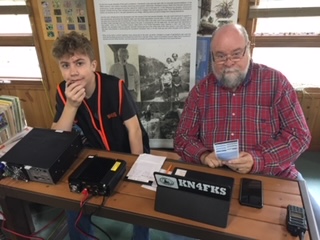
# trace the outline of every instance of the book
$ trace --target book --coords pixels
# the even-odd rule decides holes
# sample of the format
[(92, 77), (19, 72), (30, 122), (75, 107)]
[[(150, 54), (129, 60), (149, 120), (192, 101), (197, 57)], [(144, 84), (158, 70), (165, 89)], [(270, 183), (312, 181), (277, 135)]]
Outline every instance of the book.
[(23, 111), (21, 107), (20, 100), (19, 98), (15, 96), (5, 95), (0, 95), (0, 100), (5, 100), (11, 102), (12, 102), (13, 110), (15, 118), (15, 122), (17, 130), (17, 132), (21, 132), (22, 130), (25, 126), (24, 119), (24, 114), (21, 112)]
[(7, 120), (10, 130), (10, 137), (15, 135), (17, 133), (16, 129), (15, 116), (14, 117), (12, 102), (0, 99), (0, 108), (3, 109), (5, 117), (6, 117), (6, 122)]
[(1, 144), (9, 140), (11, 136), (11, 131), (9, 126), (9, 122), (7, 118), (7, 116), (6, 109), (1, 107), (0, 108), (0, 144)]
[(23, 131), (27, 126), (27, 125), (23, 109), (22, 109), (19, 98), (15, 96), (5, 95), (0, 95), (0, 144), (4, 143), (4, 142), (8, 141), (19, 133)]

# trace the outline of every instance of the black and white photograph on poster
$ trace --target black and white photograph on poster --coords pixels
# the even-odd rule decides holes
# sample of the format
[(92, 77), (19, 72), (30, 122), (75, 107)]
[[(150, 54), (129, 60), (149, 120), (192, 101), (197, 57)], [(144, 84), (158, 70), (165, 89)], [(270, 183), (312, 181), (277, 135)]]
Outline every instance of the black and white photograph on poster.
[(149, 138), (154, 139), (164, 139), (168, 140), (174, 138), (175, 131), (178, 125), (183, 108), (184, 104), (183, 102), (142, 102), (140, 107), (142, 111), (141, 117), (141, 121), (148, 134)]
[(216, 28), (224, 24), (229, 23), (237, 23), (239, 4), (239, 0), (198, 0), (202, 2), (199, 4), (200, 12), (200, 16), (197, 33), (199, 35), (212, 35)]
[(194, 86), (196, 79), (196, 56), (197, 30), (199, 14), (199, 2), (192, 0), (119, 0), (115, 1), (95, 0), (94, 2), (99, 48), (101, 71), (124, 79), (131, 93), (139, 108), (142, 122), (149, 134), (151, 148), (173, 148), (173, 138), (178, 122), (177, 112), (181, 110), (190, 90)]
[[(156, 102), (169, 102), (184, 101), (188, 94), (190, 86), (190, 53), (186, 51), (188, 45), (180, 44), (158, 43), (160, 44), (148, 44), (139, 46), (139, 61), (141, 85), (141, 101), (143, 102), (147, 101)], [(160, 52), (159, 49), (163, 49)]]
[(106, 47), (105, 53), (107, 57), (106, 60), (107, 73), (115, 76), (121, 79), (123, 79), (135, 102), (141, 101), (140, 86), (139, 61), (138, 53), (138, 49), (137, 45), (133, 44), (107, 44)]

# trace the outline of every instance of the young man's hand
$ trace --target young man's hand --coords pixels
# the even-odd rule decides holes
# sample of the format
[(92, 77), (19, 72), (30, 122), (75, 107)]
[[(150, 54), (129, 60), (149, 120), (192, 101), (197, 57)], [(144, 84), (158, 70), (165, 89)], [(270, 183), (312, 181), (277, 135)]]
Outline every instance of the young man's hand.
[(74, 107), (78, 108), (81, 104), (86, 95), (85, 89), (81, 84), (76, 81), (75, 82), (69, 81), (71, 82), (67, 82), (66, 85), (65, 93), (67, 100), (67, 104), (68, 104)]

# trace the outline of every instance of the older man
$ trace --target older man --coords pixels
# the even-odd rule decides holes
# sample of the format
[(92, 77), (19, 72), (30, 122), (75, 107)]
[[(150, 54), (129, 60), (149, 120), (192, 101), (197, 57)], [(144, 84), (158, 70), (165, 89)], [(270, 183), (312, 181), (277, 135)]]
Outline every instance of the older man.
[[(192, 89), (186, 102), (174, 143), (175, 149), (185, 161), (205, 164), (211, 167), (220, 167), (225, 165), (235, 171), (242, 173), (256, 173), (279, 176), (295, 179), (298, 175), (294, 162), (302, 152), (306, 150), (310, 142), (311, 138), (307, 124), (295, 91), (285, 76), (278, 71), (263, 65), (252, 62), (250, 54), (250, 44), (247, 33), (243, 27), (233, 24), (227, 24), (216, 30), (212, 38), (212, 46), (213, 72)], [(219, 159), (213, 151), (213, 144), (217, 142), (239, 139), (240, 154), (239, 158), (224, 162)]]
[[(181, 156), (184, 161), (203, 164), (213, 168), (227, 166), (232, 170), (244, 174), (251, 173), (276, 176), (292, 179), (302, 179), (301, 175), (297, 170), (294, 163), (298, 158), (308, 147), (311, 140), (311, 135), (295, 91), (291, 84), (281, 72), (261, 64), (254, 63), (251, 58), (250, 51), (250, 44), (247, 32), (242, 26), (235, 24), (228, 24), (222, 26), (213, 33), (211, 45), (213, 73), (209, 74), (192, 89), (188, 97), (175, 135), (174, 144), (175, 151)], [(228, 140), (239, 140), (239, 157), (228, 161), (224, 161), (218, 158), (214, 151), (214, 143)]]

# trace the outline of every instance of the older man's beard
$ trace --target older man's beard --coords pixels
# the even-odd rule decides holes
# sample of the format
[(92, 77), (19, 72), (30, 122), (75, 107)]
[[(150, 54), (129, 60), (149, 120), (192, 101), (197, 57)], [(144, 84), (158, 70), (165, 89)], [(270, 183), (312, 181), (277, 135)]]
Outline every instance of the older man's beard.
[(246, 74), (248, 70), (248, 66), (244, 71), (242, 71), (237, 68), (225, 68), (222, 74), (218, 74), (213, 66), (213, 72), (219, 81), (222, 85), (223, 86), (230, 89), (235, 89), (242, 84), (245, 80)]

